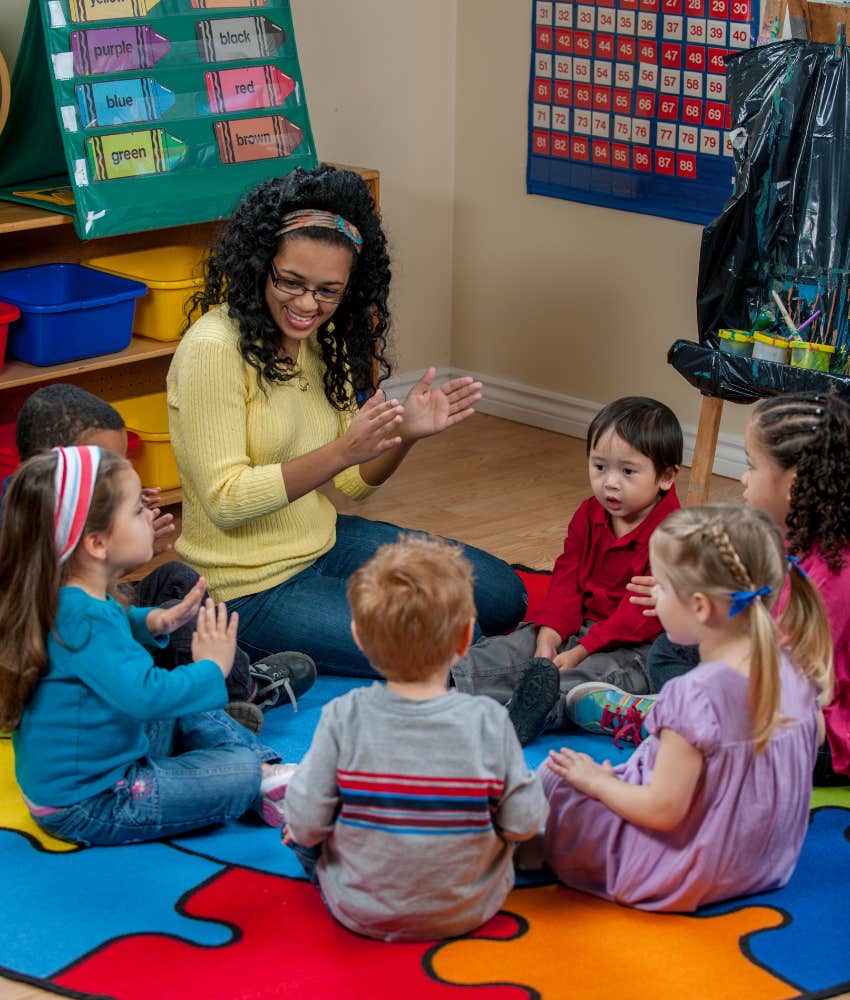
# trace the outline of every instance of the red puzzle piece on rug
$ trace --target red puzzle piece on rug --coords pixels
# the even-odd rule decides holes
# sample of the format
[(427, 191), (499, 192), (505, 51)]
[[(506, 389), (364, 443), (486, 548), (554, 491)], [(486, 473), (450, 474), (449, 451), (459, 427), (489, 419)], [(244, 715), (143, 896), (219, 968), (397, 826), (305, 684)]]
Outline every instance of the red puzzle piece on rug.
[[(526, 1000), (528, 990), (504, 985), (460, 987), (437, 981), (423, 967), (423, 960), (435, 943), (384, 944), (349, 933), (328, 914), (315, 887), (306, 882), (235, 868), (202, 885), (180, 907), (188, 916), (224, 922), (233, 927), (233, 942), (223, 947), (201, 947), (179, 939), (157, 934), (133, 935), (107, 944), (51, 981), (58, 987), (125, 1000), (183, 1000), (202, 996), (207, 1000), (225, 1000), (274, 997), (344, 997), (348, 1000), (456, 1000), (480, 996), (482, 1000)], [(500, 939), (517, 932), (517, 922), (498, 916), (478, 933)]]

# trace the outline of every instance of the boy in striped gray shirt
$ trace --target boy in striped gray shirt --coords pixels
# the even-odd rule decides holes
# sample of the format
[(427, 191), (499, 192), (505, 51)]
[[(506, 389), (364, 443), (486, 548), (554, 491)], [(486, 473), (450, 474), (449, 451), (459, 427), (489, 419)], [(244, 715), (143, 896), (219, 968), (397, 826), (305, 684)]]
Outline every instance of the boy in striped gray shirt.
[(450, 668), (470, 645), (474, 621), (471, 568), (457, 546), (414, 534), (383, 548), (351, 578), (348, 591), (354, 639), (387, 683), (357, 688), (325, 706), (310, 749), (288, 785), (284, 807), (287, 825), (285, 837), (320, 888), (332, 915), (354, 932), (387, 941), (422, 940), (458, 936), (479, 927), (498, 911), (514, 882), (513, 843), (531, 838), (542, 827), (548, 808), (536, 775), (528, 769), (506, 710), (490, 698), (469, 696), (446, 688)]

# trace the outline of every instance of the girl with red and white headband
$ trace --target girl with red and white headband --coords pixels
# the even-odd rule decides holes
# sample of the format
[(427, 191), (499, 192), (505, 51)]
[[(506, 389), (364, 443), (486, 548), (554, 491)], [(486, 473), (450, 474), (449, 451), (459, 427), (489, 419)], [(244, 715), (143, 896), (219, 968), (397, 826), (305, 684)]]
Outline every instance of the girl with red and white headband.
[[(238, 817), (253, 805), (273, 827), (282, 825), (280, 806), (292, 766), (277, 764), (278, 754), (221, 711), (228, 699), (225, 681), (233, 664), (238, 617), (209, 600), (202, 606), (203, 578), (181, 602), (169, 608), (125, 608), (109, 593), (116, 578), (151, 559), (153, 546), (152, 511), (143, 503), (140, 479), (125, 458), (93, 446), (58, 448), (34, 456), (17, 470), (7, 493), (0, 562), (0, 729), (12, 731), (17, 779), (35, 821), (51, 835), (80, 844), (114, 845), (154, 839)], [(147, 648), (166, 645), (170, 633), (198, 613), (193, 646), (194, 661), (169, 672), (155, 667)]]

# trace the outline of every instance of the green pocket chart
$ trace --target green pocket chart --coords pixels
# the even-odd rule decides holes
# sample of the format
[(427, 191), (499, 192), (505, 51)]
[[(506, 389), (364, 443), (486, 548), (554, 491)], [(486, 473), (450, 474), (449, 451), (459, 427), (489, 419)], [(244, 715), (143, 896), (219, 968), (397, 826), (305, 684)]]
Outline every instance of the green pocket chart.
[(12, 79), (10, 116), (0, 138), (0, 199), (18, 201), (71, 214), (82, 239), (227, 218), (242, 195), (263, 180), (317, 164), (288, 0), (31, 0), (23, 36)]

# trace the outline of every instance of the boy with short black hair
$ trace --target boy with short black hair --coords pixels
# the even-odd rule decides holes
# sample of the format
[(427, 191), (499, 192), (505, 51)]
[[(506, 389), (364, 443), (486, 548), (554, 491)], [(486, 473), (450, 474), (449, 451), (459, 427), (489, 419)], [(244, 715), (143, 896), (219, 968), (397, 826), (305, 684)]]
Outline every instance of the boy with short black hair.
[(354, 932), (389, 941), (443, 938), (468, 933), (496, 914), (513, 884), (513, 842), (530, 839), (542, 826), (548, 810), (537, 778), (528, 768), (505, 710), (490, 699), (474, 698), (446, 688), (450, 667), (469, 647), (475, 618), (471, 568), (458, 546), (421, 536), (409, 536), (382, 548), (351, 577), (348, 590), (354, 638), (375, 669), (388, 681), (356, 689), (326, 705), (310, 749), (289, 784), (283, 805), (287, 826), (285, 840), (293, 847), (336, 918)]
[(666, 404), (644, 397), (626, 397), (608, 404), (594, 417), (587, 434), (588, 470), (593, 495), (582, 503), (570, 521), (563, 551), (555, 563), (548, 593), (531, 622), (524, 623), (513, 634), (481, 639), (453, 668), (452, 676), (459, 691), (488, 695), (507, 705), (521, 743), (525, 745), (547, 728), (558, 728), (568, 721), (568, 693), (580, 684), (603, 681), (639, 695), (653, 690), (645, 658), (661, 627), (656, 618), (644, 616), (641, 609), (630, 602), (626, 587), (632, 577), (649, 573), (649, 538), (656, 527), (679, 505), (674, 484), (682, 459), (682, 431), (678, 420)]

